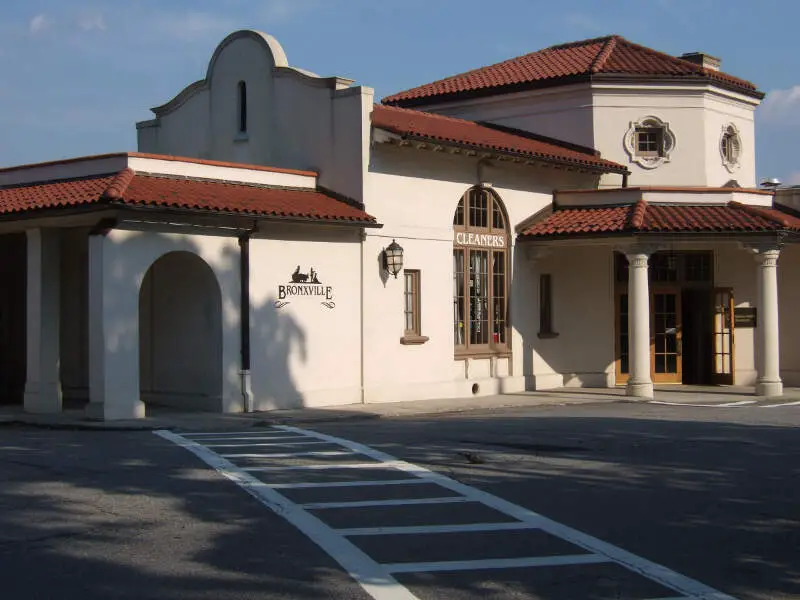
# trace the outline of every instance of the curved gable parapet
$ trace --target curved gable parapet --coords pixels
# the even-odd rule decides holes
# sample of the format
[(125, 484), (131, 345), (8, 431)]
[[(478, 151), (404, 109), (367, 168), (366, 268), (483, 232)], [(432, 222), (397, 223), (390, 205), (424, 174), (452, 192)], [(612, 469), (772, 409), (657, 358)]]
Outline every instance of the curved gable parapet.
[(209, 62), (205, 78), (188, 85), (172, 99), (165, 103), (150, 109), (158, 118), (178, 108), (196, 94), (209, 88), (216, 62), (224, 49), (232, 43), (238, 40), (247, 38), (252, 39), (260, 43), (264, 49), (270, 56), (272, 64), (277, 68), (284, 67), (289, 68), (287, 57), (280, 43), (271, 35), (255, 30), (239, 30), (230, 34), (221, 41), (216, 48)]
[(209, 84), (205, 78), (194, 82), (187, 86), (173, 98), (164, 104), (154, 107), (150, 109), (155, 115), (158, 118), (178, 108), (197, 93), (207, 88)]
[(350, 87), (354, 82), (354, 80), (346, 78), (335, 76), (322, 77), (316, 74), (306, 70), (294, 67), (287, 66), (285, 67), (276, 67), (275, 72), (277, 76), (286, 76), (293, 77), (308, 85), (338, 90)]
[(288, 67), (288, 61), (285, 53), (279, 42), (272, 36), (263, 32), (252, 30), (240, 30), (230, 34), (222, 40), (215, 50), (210, 60), (205, 80), (210, 82), (212, 78), (215, 65), (217, 60), (225, 48), (232, 43), (240, 39), (249, 38), (254, 40), (260, 43), (270, 56), (274, 67)]
[(289, 66), (285, 51), (277, 40), (271, 35), (255, 30), (239, 30), (230, 34), (219, 43), (210, 59), (205, 78), (197, 81), (187, 86), (172, 99), (163, 104), (149, 109), (158, 117), (165, 115), (178, 108), (199, 92), (209, 89), (217, 60), (225, 48), (235, 41), (242, 39), (252, 39), (260, 43), (271, 59), (275, 74), (293, 76), (310, 85), (338, 90), (350, 87), (355, 80), (335, 76), (323, 77), (304, 69)]

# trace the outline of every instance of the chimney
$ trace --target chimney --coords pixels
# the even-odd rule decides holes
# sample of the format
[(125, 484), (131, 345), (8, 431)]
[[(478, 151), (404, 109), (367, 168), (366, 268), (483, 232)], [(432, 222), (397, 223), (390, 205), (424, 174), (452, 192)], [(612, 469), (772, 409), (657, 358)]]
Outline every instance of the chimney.
[(721, 59), (715, 57), (705, 53), (699, 52), (691, 52), (689, 53), (685, 53), (679, 56), (678, 58), (691, 62), (704, 68), (715, 71), (720, 71)]

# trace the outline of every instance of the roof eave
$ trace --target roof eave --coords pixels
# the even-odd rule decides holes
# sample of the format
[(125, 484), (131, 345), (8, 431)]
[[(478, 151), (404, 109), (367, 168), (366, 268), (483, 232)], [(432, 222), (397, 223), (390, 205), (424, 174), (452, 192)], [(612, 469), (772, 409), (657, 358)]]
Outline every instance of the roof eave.
[(106, 206), (110, 206), (136, 212), (141, 211), (175, 215), (209, 215), (225, 217), (245, 218), (263, 221), (268, 221), (339, 226), (373, 228), (382, 228), (383, 224), (376, 221), (354, 220), (355, 219), (294, 216), (286, 216), (253, 212), (167, 206), (138, 204), (122, 201), (103, 204)]
[(591, 78), (588, 74), (580, 74), (564, 77), (488, 87), (464, 91), (459, 91), (405, 99), (388, 100), (397, 94), (383, 98), (380, 102), (383, 104), (408, 108), (444, 103), (456, 100), (462, 100), (508, 94), (536, 89), (542, 89), (585, 82), (589, 82)]
[(387, 131), (398, 136), (402, 141), (430, 144), (443, 147), (462, 149), (489, 156), (508, 157), (519, 159), (525, 162), (535, 162), (599, 174), (611, 173), (620, 174), (629, 174), (628, 169), (620, 164), (618, 168), (607, 166), (586, 164), (555, 157), (547, 157), (524, 153), (485, 147), (479, 145), (440, 139), (435, 137), (405, 134), (384, 126), (374, 125), (376, 129)]
[(696, 241), (703, 239), (713, 240), (728, 239), (732, 241), (740, 240), (742, 236), (750, 237), (765, 236), (789, 237), (794, 241), (800, 240), (800, 232), (792, 229), (746, 230), (690, 231), (652, 231), (627, 228), (619, 231), (597, 232), (581, 232), (550, 234), (545, 235), (517, 234), (517, 241), (527, 243), (572, 240), (591, 240), (614, 239), (627, 237), (668, 238), (682, 237)]
[(463, 91), (458, 91), (404, 99), (390, 100), (394, 95), (381, 99), (382, 104), (397, 106), (408, 108), (433, 105), (456, 101), (485, 97), (497, 96), (538, 89), (544, 89), (587, 82), (600, 81), (672, 81), (693, 82), (716, 86), (761, 100), (766, 96), (764, 92), (727, 81), (722, 77), (715, 77), (696, 73), (686, 74), (653, 74), (605, 73), (584, 73), (562, 77), (496, 86)]

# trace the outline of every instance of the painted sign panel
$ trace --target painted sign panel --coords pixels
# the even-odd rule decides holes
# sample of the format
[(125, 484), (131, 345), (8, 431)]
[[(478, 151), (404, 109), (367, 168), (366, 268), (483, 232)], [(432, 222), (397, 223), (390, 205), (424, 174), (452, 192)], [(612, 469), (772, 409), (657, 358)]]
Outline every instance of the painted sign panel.
[(481, 234), (466, 232), (455, 232), (454, 237), (454, 244), (464, 246), (474, 246), (492, 248), (506, 248), (506, 236), (501, 234), (497, 235), (489, 234)]
[(318, 272), (311, 266), (307, 273), (301, 273), (301, 268), (299, 264), (291, 275), (291, 281), (278, 286), (278, 300), (274, 303), (276, 308), (280, 308), (287, 305), (292, 301), (287, 298), (302, 297), (314, 297), (320, 299), (320, 304), (329, 309), (335, 308), (333, 286), (325, 285), (320, 281)]
[(757, 312), (756, 307), (736, 307), (734, 310), (734, 326), (737, 328), (755, 328), (757, 325)]

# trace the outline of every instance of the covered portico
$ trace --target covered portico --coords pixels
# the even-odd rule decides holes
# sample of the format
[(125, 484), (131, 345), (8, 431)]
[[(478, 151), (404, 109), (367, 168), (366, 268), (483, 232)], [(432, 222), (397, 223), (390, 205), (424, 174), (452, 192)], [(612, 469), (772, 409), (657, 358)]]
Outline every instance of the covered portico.
[[(558, 192), (552, 207), (522, 226), (519, 238), (549, 288), (539, 293), (539, 309), (557, 320), (550, 335), (540, 335), (534, 372), (551, 370), (562, 376), (565, 385), (597, 387), (625, 384), (626, 395), (652, 399), (654, 383), (733, 384), (753, 386), (758, 396), (777, 396), (783, 393), (781, 349), (779, 330), (779, 297), (793, 296), (795, 285), (790, 272), (779, 290), (778, 259), (786, 248), (794, 250), (800, 219), (773, 205), (770, 191), (716, 188), (626, 188), (622, 189)], [(581, 346), (593, 347), (596, 358), (590, 365), (581, 362)], [(556, 386), (559, 378), (543, 375), (535, 379)], [(789, 252), (791, 262), (798, 259), (794, 252)], [(734, 343), (738, 326), (740, 344)]]
[[(291, 247), (291, 258), (320, 267), (328, 264), (310, 253), (324, 241), (331, 261), (358, 255), (361, 229), (380, 225), (355, 202), (318, 190), (316, 173), (137, 153), (119, 153), (0, 170), (0, 249), (6, 262), (0, 271), (5, 283), (0, 288), (0, 393), (30, 413), (48, 414), (79, 406), (89, 418), (105, 420), (143, 418), (148, 405), (232, 413), (254, 408), (262, 396), (287, 392), (269, 387), (293, 357), (274, 354), (280, 346), (270, 335), (284, 339), (300, 327), (274, 304), (272, 284), (292, 273), (284, 263), (273, 267), (263, 257), (273, 257)], [(270, 353), (251, 374), (251, 351)], [(350, 278), (359, 264), (355, 260), (342, 265), (340, 271)], [(249, 270), (251, 252), (261, 261), (257, 273)], [(329, 269), (327, 281), (339, 274)], [(344, 322), (353, 331), (353, 318)], [(346, 289), (336, 298), (347, 298)]]

